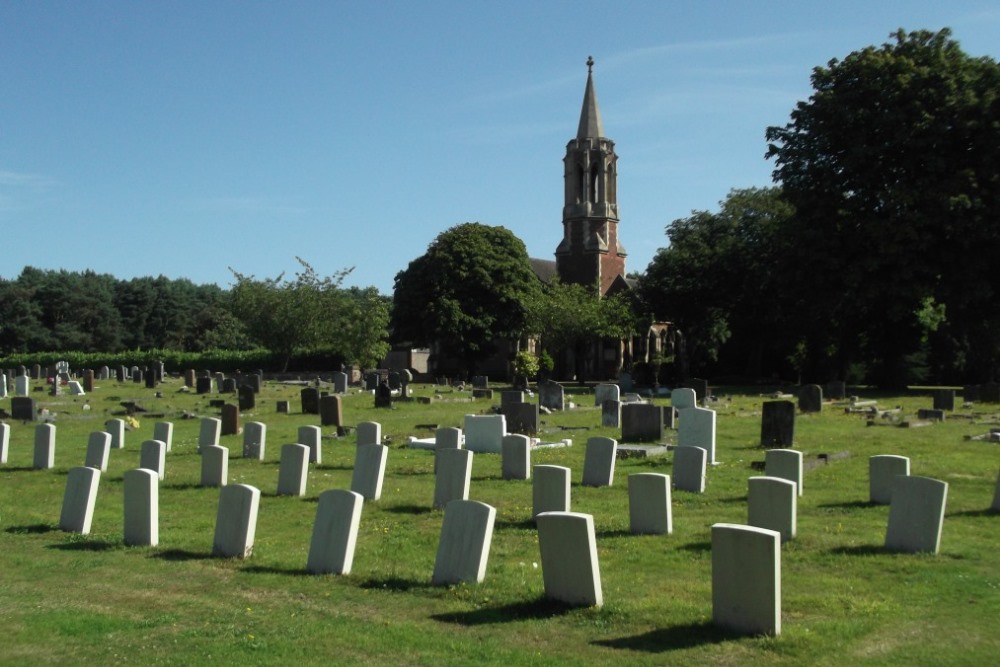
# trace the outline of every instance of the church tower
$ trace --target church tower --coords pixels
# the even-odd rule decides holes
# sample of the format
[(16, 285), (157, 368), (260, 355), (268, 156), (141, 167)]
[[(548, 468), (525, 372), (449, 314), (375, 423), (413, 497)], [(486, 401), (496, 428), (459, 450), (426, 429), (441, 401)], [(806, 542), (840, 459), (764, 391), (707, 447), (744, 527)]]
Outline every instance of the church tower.
[(605, 137), (592, 76), (593, 58), (587, 58), (588, 76), (577, 136), (567, 144), (564, 166), (565, 189), (563, 213), (563, 238), (555, 251), (558, 276), (562, 282), (599, 286), (600, 296), (625, 288), (625, 248), (618, 241), (617, 160), (613, 141)]

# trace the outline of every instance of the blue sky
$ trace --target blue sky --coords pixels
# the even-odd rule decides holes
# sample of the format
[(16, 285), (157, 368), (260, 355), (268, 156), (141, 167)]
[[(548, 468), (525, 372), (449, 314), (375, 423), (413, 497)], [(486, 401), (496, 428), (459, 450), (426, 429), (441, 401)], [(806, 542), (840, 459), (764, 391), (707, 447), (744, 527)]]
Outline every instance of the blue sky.
[(346, 283), (392, 292), (393, 277), (445, 230), (466, 220), (505, 226), (525, 242), (532, 257), (551, 258), (561, 236), (562, 158), (578, 122), (590, 54), (604, 126), (619, 155), (620, 237), (629, 250), (628, 271), (642, 271), (665, 241), (665, 225), (696, 210), (713, 210), (732, 188), (770, 185), (771, 164), (764, 159), (766, 126), (785, 124), (797, 100), (809, 98), (811, 68), (888, 39), (891, 31), (949, 28), (968, 54), (1000, 58), (1000, 3), (994, 1), (631, 1), (551, 0), (203, 2), (3, 0), (0, 4), (0, 277), (15, 278), (26, 264), (45, 269), (92, 270), (124, 279), (151, 274), (229, 286), (233, 270), (262, 277), (295, 272), (299, 255), (323, 274), (355, 266)]

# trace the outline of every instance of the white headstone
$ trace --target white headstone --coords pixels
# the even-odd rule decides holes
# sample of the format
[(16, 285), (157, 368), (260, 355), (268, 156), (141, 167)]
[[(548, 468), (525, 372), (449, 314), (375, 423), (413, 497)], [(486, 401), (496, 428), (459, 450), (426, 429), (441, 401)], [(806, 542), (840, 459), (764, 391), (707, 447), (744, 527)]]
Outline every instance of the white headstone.
[(0, 464), (6, 464), (8, 460), (10, 432), (10, 426), (4, 422), (0, 422)]
[(70, 395), (75, 396), (82, 396), (86, 394), (80, 382), (72, 380), (67, 383), (67, 387)]
[[(158, 480), (163, 480), (165, 473), (165, 465), (166, 443), (158, 440), (145, 440), (141, 446), (139, 468), (153, 471), (157, 474)], [(209, 486), (217, 486), (213, 484)]]
[(204, 448), (208, 446), (218, 446), (220, 440), (222, 423), (220, 419), (216, 418), (202, 418), (200, 422), (200, 427), (198, 441), (198, 451), (203, 452)]
[(317, 426), (302, 426), (298, 428), (298, 443), (306, 446), (309, 450), (309, 463), (322, 464), (322, 450), (321, 429)]
[(698, 407), (696, 393), (694, 389), (688, 388), (677, 388), (672, 390), (671, 395), (671, 404), (674, 409), (679, 410)]
[(432, 580), (433, 585), (445, 585), (465, 582), (470, 583), (481, 583), (484, 579), (492, 537), (496, 511), (494, 507), (481, 502), (466, 500), (453, 500), (446, 505)]
[(266, 445), (267, 425), (261, 422), (251, 421), (244, 424), (243, 450), (242, 454), (243, 458), (252, 459), (264, 461), (266, 452)]
[(204, 445), (201, 449), (201, 487), (225, 487), (228, 482), (228, 458), (229, 452), (228, 448), (216, 445)]
[(504, 435), (502, 446), (501, 460), (502, 477), (506, 480), (529, 480), (531, 471), (530, 464), (530, 437), (519, 434)]
[(356, 430), (357, 444), (372, 444), (381, 445), (382, 441), (381, 428), (381, 424), (377, 422), (361, 422), (357, 424)]
[(54, 467), (56, 436), (56, 427), (52, 424), (38, 424), (35, 429), (33, 469), (50, 469)]
[(127, 546), (156, 546), (158, 542), (158, 477), (155, 471), (141, 468), (125, 471), (124, 476), (124, 541)]
[(161, 421), (154, 424), (152, 439), (161, 441), (165, 443), (167, 452), (170, 452), (172, 448), (173, 423), (165, 421)]
[(364, 499), (374, 501), (380, 499), (389, 448), (383, 445), (375, 444), (362, 444), (356, 446), (356, 453), (351, 485), (351, 490), (361, 495)]
[(22, 375), (15, 378), (15, 396), (22, 397), (28, 397), (30, 394), (30, 381), (27, 375)]
[(324, 491), (319, 495), (317, 509), (307, 562), (307, 571), (317, 574), (349, 574), (352, 568), (357, 536), (363, 505), (363, 499), (361, 495), (352, 491), (336, 489)]
[(501, 453), (503, 437), (506, 433), (506, 420), (504, 415), (499, 414), (491, 415), (465, 415), (464, 424), (465, 448), (472, 452)]
[(704, 493), (705, 485), (707, 461), (707, 452), (704, 448), (691, 446), (679, 446), (674, 451), (673, 474), (673, 484), (676, 489), (697, 493)]
[(120, 419), (110, 419), (105, 424), (105, 431), (111, 435), (111, 449), (123, 449), (125, 445), (125, 422)]
[(106, 432), (93, 432), (89, 434), (84, 466), (96, 468), (102, 472), (106, 472), (110, 453), (111, 443), (111, 435)]
[(749, 635), (779, 635), (781, 631), (781, 540), (779, 532), (755, 527), (722, 523), (711, 526), (712, 562), (712, 611), (714, 623), (724, 628)]
[(634, 534), (672, 534), (671, 480), (668, 475), (657, 473), (635, 473), (628, 476), (630, 531)]
[(615, 439), (604, 437), (590, 437), (587, 441), (582, 481), (582, 485), (596, 487), (611, 486), (613, 482), (618, 443)]
[(894, 480), (885, 544), (887, 550), (916, 553), (925, 552), (936, 554), (939, 550), (948, 490), (948, 483), (927, 477), (898, 475)]
[(715, 456), (716, 434), (716, 414), (714, 410), (694, 407), (685, 409), (681, 414), (679, 418), (678, 434), (677, 438), (678, 446), (692, 446), (704, 448), (708, 455), (708, 465), (717, 463)]
[(307, 478), (309, 459), (309, 448), (304, 445), (296, 444), (286, 444), (281, 448), (277, 494), (282, 495), (303, 496), (306, 492)]
[(544, 512), (534, 517), (537, 524), (545, 597), (569, 604), (589, 606), (602, 606), (603, 598), (593, 519), (592, 515), (568, 512)]
[(893, 455), (877, 455), (869, 457), (869, 501), (874, 504), (890, 504), (896, 476), (908, 476), (910, 472), (910, 461), (908, 457)]
[(221, 488), (212, 551), (214, 556), (245, 558), (250, 556), (253, 548), (260, 496), (260, 490), (250, 485), (238, 484)]
[(473, 452), (465, 449), (445, 449), (438, 454), (438, 469), (436, 475), (433, 508), (444, 508), (453, 500), (468, 500), (473, 458)]
[(996, 481), (995, 491), (991, 507), (992, 510), (996, 511), (1000, 511), (1000, 473), (998, 473), (997, 482)]
[(544, 512), (569, 512), (571, 504), (570, 469), (566, 467), (553, 465), (534, 465), (533, 470), (533, 518)]
[(84, 467), (71, 468), (68, 474), (59, 524), (60, 530), (78, 533), (86, 535), (90, 533), (91, 526), (101, 473), (96, 468)]
[(0, 398), (6, 398), (8, 395), (8, 391), (7, 378), (6, 374), (0, 373)]
[(768, 449), (765, 454), (765, 476), (776, 477), (794, 482), (797, 486), (797, 495), (802, 497), (803, 467), (801, 451), (789, 449)]
[(615, 384), (598, 384), (595, 388), (595, 401), (594, 405), (598, 407), (602, 406), (603, 402), (606, 400), (620, 401), (620, 388)]
[(797, 520), (797, 491), (795, 482), (775, 477), (755, 476), (748, 479), (748, 525), (772, 530), (780, 533), (782, 543), (795, 537)]
[(435, 432), (435, 440), (434, 444), (435, 460), (434, 471), (437, 472), (438, 466), (438, 457), (441, 451), (448, 449), (457, 449), (462, 448), (463, 442), (462, 429), (455, 427), (440, 427)]

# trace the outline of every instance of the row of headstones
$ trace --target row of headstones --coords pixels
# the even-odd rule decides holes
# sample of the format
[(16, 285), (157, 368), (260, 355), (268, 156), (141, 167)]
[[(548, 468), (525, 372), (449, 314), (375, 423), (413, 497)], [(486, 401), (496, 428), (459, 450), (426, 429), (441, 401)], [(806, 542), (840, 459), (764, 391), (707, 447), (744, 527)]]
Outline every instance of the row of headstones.
[(261, 390), (263, 381), (261, 373), (254, 373), (247, 375), (240, 375), (236, 377), (228, 377), (221, 373), (217, 373), (213, 376), (210, 372), (206, 371), (199, 375), (192, 368), (185, 372), (184, 380), (185, 386), (195, 389), (197, 394), (201, 395), (213, 393), (217, 388), (219, 393), (239, 393), (242, 399), (243, 394), (247, 392), (257, 395)]

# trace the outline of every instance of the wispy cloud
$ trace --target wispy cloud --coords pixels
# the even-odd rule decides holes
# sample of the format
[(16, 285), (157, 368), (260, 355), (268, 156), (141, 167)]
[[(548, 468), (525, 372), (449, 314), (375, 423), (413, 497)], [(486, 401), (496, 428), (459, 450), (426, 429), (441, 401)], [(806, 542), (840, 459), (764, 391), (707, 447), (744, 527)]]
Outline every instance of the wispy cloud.
[(30, 173), (18, 172), (0, 169), (0, 186), (17, 188), (18, 187), (45, 188), (50, 187), (56, 184), (54, 180), (48, 177), (42, 175)]

